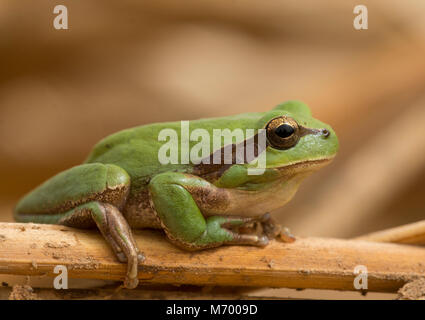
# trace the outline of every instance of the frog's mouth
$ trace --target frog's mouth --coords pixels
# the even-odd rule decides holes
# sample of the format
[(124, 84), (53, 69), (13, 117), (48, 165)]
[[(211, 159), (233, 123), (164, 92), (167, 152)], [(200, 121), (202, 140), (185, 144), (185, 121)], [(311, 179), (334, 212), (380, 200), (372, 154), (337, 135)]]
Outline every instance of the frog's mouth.
[(279, 167), (276, 168), (279, 172), (281, 175), (288, 176), (292, 176), (298, 173), (310, 173), (314, 171), (316, 171), (330, 163), (334, 158), (334, 156), (331, 157), (319, 159), (302, 161)]

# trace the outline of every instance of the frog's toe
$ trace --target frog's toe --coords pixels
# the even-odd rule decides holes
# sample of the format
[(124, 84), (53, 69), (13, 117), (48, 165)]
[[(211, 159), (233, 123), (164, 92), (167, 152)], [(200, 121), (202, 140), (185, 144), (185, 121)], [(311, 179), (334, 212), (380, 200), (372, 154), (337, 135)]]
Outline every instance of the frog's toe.
[[(117, 254), (116, 252), (117, 259), (118, 257), (119, 262), (123, 263), (127, 263), (128, 260), (127, 259), (126, 255), (122, 252), (118, 252)], [(137, 256), (138, 263), (140, 263), (144, 262), (146, 258), (145, 257), (143, 253), (138, 253)]]
[(273, 220), (268, 212), (261, 217), (261, 225), (263, 230), (263, 234), (269, 238), (269, 239), (273, 239), (277, 237), (280, 233), (282, 228), (274, 219)]
[(144, 262), (146, 258), (145, 258), (144, 254), (139, 252), (137, 256), (138, 260), (139, 264), (140, 263)]
[(280, 238), (283, 242), (287, 243), (291, 243), (295, 241), (296, 241), (296, 237), (293, 235), (289, 229), (285, 227), (285, 228), (282, 229), (280, 233)]
[(282, 228), (280, 225), (276, 224), (262, 224), (264, 236), (265, 234), (269, 239), (273, 239), (277, 237), (280, 233), (282, 229)]
[(125, 263), (127, 262), (127, 258), (123, 252), (118, 252), (120, 253), (116, 253), (116, 255), (118, 259), (121, 263)]
[(137, 287), (139, 282), (138, 278), (136, 277), (137, 278), (128, 277), (128, 275), (125, 279), (124, 284), (125, 288), (129, 289), (133, 289)]
[(271, 216), (270, 213), (267, 213), (263, 214), (261, 217), (260, 215), (259, 221), (262, 223), (266, 223), (270, 221), (271, 220)]
[(266, 236), (259, 236), (258, 238), (257, 245), (261, 247), (264, 247), (268, 245), (269, 243), (269, 238)]

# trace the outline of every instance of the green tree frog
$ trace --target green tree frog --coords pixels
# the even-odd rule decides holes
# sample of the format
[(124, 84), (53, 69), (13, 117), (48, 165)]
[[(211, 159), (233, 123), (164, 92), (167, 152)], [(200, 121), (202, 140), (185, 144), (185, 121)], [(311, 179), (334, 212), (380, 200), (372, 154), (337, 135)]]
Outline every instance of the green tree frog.
[[(287, 101), (267, 112), (249, 113), (225, 117), (190, 121), (190, 132), (201, 128), (212, 135), (215, 129), (251, 129), (255, 132), (263, 131), (266, 139), (264, 148), (259, 148), (259, 138), (255, 136), (245, 137), (243, 141), (231, 140), (232, 163), (181, 161), (177, 163), (162, 163), (157, 156), (165, 143), (158, 138), (162, 129), (174, 129), (181, 139), (181, 122), (156, 123), (124, 130), (106, 137), (95, 146), (84, 163), (59, 173), (30, 192), (19, 201), (14, 212), (15, 219), (20, 222), (59, 224), (79, 228), (98, 228), (120, 262), (127, 263), (127, 271), (124, 282), (127, 289), (138, 286), (138, 264), (143, 262), (144, 258), (133, 237), (131, 228), (153, 228), (162, 229), (169, 240), (180, 247), (189, 250), (197, 250), (227, 245), (242, 245), (265, 246), (276, 234), (274, 224), (267, 213), (282, 206), (292, 198), (302, 180), (311, 173), (329, 163), (334, 157), (338, 149), (338, 139), (331, 127), (313, 118), (309, 109), (304, 103), (297, 101)], [(265, 154), (262, 174), (249, 174), (253, 158), (235, 162), (235, 146), (246, 145), (248, 140), (253, 141), (257, 157)], [(263, 226), (262, 233), (239, 232), (243, 227), (256, 222)], [(209, 159), (228, 148), (229, 144), (211, 151)], [(192, 147), (197, 143), (186, 139), (185, 143)], [(178, 149), (179, 159), (184, 158), (183, 149)]]

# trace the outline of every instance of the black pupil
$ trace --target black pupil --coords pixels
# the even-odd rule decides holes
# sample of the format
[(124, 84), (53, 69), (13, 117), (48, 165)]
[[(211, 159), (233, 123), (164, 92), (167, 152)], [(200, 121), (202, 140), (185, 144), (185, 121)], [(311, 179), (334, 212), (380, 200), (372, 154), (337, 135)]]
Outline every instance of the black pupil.
[(291, 136), (294, 132), (295, 131), (293, 127), (291, 125), (287, 124), (282, 124), (274, 130), (275, 134), (280, 137), (282, 138), (286, 138)]

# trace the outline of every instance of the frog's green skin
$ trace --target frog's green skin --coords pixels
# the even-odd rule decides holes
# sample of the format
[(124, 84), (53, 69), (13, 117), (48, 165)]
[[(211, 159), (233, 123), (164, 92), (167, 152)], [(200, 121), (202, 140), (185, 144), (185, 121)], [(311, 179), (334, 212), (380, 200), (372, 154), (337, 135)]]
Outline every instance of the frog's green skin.
[[(132, 237), (131, 228), (162, 228), (170, 240), (181, 247), (193, 250), (215, 247), (225, 244), (245, 244), (263, 246), (268, 242), (267, 235), (239, 234), (237, 227), (256, 220), (264, 224), (264, 230), (272, 230), (270, 220), (262, 218), (263, 214), (282, 206), (291, 199), (303, 178), (329, 162), (337, 152), (338, 140), (331, 127), (313, 118), (308, 107), (299, 101), (288, 101), (268, 112), (258, 113), (249, 113), (227, 117), (190, 121), (190, 129), (203, 128), (212, 133), (212, 129), (263, 129), (271, 119), (282, 116), (290, 117), (309, 132), (299, 139), (297, 145), (285, 150), (279, 150), (268, 144), (266, 151), (266, 167), (263, 175), (247, 175), (249, 164), (215, 165), (173, 164), (163, 165), (158, 162), (158, 150), (165, 143), (158, 141), (158, 133), (165, 128), (175, 129), (180, 136), (180, 122), (162, 123), (141, 126), (121, 131), (103, 139), (93, 149), (84, 164), (72, 168), (58, 174), (25, 196), (15, 207), (16, 221), (59, 224), (82, 228), (98, 227), (120, 261), (129, 263), (124, 285), (130, 288), (137, 286), (137, 265), (144, 259)], [(198, 142), (190, 142), (191, 146)]]

